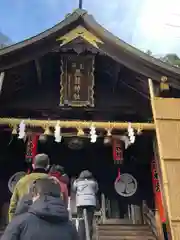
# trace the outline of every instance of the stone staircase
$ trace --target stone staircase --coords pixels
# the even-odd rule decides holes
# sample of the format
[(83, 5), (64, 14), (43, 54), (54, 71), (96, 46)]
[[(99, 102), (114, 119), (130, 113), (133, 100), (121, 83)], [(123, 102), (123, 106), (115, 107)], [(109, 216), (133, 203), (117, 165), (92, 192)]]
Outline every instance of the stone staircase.
[(93, 236), (93, 240), (155, 240), (156, 238), (153, 234), (151, 230), (148, 225), (139, 225), (127, 224), (123, 225), (113, 224), (101, 224), (103, 225), (98, 225), (94, 234), (97, 236)]

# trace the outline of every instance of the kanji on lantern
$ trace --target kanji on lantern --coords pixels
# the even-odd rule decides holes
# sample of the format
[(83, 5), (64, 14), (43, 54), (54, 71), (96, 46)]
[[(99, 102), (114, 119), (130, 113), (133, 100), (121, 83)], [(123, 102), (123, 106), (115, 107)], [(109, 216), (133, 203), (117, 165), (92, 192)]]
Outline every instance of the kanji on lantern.
[(155, 188), (156, 192), (160, 192), (160, 185), (158, 181), (155, 186)]
[(158, 175), (157, 170), (154, 170), (154, 179), (157, 180), (158, 180)]

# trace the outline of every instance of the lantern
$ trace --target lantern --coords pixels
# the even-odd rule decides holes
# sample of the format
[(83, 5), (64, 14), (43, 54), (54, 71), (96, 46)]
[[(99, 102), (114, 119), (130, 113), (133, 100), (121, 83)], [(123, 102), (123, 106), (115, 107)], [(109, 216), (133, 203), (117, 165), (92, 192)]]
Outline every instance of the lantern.
[(117, 164), (122, 164), (124, 159), (124, 142), (122, 140), (118, 139), (113, 139), (113, 155), (114, 163)]
[(37, 149), (38, 137), (37, 135), (28, 135), (27, 147), (26, 152), (26, 161), (27, 163), (31, 163), (33, 162), (33, 158), (35, 157)]
[(165, 213), (163, 203), (162, 193), (161, 191), (159, 177), (157, 169), (157, 166), (155, 161), (154, 159), (151, 163), (152, 178), (153, 188), (155, 199), (155, 204), (157, 209), (158, 209), (160, 217), (162, 223), (165, 223), (166, 219), (165, 217)]

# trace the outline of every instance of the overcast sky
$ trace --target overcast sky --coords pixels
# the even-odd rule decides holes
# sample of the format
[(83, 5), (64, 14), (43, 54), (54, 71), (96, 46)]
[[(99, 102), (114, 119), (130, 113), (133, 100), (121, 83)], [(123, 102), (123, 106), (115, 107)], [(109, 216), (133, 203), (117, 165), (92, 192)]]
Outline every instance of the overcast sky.
[[(97, 21), (120, 38), (129, 43), (144, 51), (150, 49), (155, 54), (162, 54), (170, 52), (177, 52), (180, 56), (180, 0), (84, 0), (83, 6), (89, 13), (93, 14)], [(9, 36), (13, 42), (18, 42), (34, 35), (51, 27), (63, 19), (66, 14), (72, 12), (78, 5), (78, 0), (0, 0), (1, 5), (0, 10), (0, 31)]]

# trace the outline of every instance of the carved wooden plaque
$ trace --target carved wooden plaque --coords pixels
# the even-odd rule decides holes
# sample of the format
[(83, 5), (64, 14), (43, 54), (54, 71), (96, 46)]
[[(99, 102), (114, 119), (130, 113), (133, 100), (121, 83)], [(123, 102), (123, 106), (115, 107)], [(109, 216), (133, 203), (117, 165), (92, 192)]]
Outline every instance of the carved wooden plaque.
[(85, 56), (69, 55), (63, 55), (61, 59), (61, 71), (60, 84), (61, 88), (60, 93), (60, 106), (66, 106), (79, 107), (83, 107), (87, 106), (94, 107), (94, 89), (93, 91), (94, 85), (94, 56), (90, 55)]

